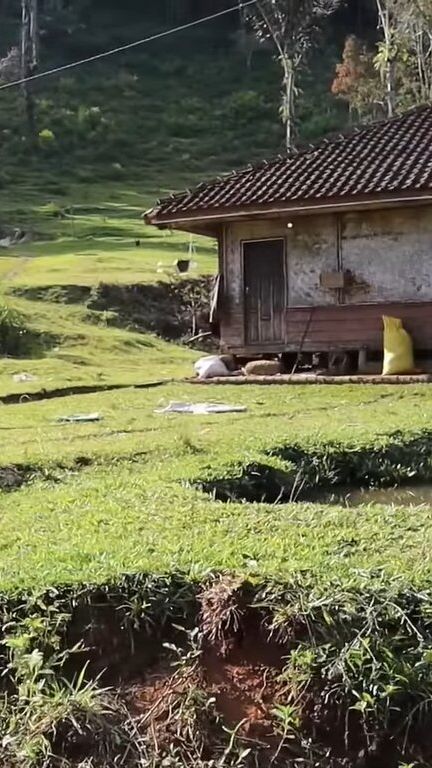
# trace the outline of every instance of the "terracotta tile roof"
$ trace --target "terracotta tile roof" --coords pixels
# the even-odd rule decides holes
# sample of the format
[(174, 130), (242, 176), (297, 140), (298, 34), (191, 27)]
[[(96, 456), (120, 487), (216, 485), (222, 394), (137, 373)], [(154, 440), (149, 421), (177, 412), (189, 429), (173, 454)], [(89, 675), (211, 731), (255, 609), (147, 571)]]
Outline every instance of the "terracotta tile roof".
[(366, 126), (343, 136), (320, 141), (317, 145), (272, 161), (238, 171), (219, 179), (202, 184), (194, 189), (160, 201), (147, 218), (156, 224), (164, 219), (179, 219), (200, 214), (215, 214), (230, 210), (265, 207), (275, 203), (288, 205), (298, 202), (320, 201), (396, 193), (414, 193), (432, 189), (432, 106), (423, 106), (409, 111), (399, 117)]

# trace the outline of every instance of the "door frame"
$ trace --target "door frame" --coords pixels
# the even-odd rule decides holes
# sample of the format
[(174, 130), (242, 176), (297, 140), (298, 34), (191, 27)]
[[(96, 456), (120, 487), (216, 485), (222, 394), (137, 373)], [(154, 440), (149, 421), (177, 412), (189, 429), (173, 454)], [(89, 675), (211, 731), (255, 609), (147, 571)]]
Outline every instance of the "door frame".
[(285, 319), (288, 306), (288, 298), (289, 294), (288, 287), (288, 258), (287, 237), (282, 236), (246, 238), (240, 239), (241, 269), (242, 304), (243, 326), (243, 345), (246, 346), (246, 311), (245, 258), (245, 245), (254, 243), (271, 242), (281, 242), (283, 246), (283, 256), (282, 260), (283, 266), (283, 300), (284, 304), (283, 313), (283, 343), (286, 343), (286, 324)]

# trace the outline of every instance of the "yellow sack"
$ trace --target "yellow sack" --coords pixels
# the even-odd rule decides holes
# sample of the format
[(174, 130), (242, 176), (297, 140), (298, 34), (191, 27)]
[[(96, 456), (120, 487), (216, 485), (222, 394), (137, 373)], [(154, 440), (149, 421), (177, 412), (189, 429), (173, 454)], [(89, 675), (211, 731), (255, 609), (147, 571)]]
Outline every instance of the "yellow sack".
[(400, 319), (387, 316), (383, 316), (384, 328), (384, 352), (383, 375), (394, 375), (408, 373), (412, 372), (414, 368), (414, 359), (412, 339), (402, 326), (402, 320)]

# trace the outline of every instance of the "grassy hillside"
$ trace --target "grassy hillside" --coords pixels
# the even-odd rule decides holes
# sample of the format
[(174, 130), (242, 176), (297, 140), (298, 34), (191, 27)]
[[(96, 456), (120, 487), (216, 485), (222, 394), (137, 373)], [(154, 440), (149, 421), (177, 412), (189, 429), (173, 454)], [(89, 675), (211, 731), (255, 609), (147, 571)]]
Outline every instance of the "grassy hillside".
[[(193, 487), (201, 483), (235, 489), (243, 483), (247, 497), (247, 471), (252, 490), (255, 465), (256, 484), (261, 476), (262, 490), (256, 489), (256, 499), (263, 498), (273, 482), (292, 486), (296, 477), (295, 461), (283, 457), (283, 449), (298, 444), (305, 453), (305, 465), (315, 461), (316, 480), (321, 486), (343, 484), (350, 474), (353, 487), (362, 484), (361, 452), (376, 451), (369, 472), (376, 468), (385, 484), (414, 477), (430, 479), (432, 470), (428, 457), (424, 463), (417, 446), (394, 448), (380, 469), (380, 455), (399, 442), (395, 430), (404, 430), (406, 443), (428, 427), (430, 416), (428, 389), (365, 388), (303, 388), (293, 391), (288, 388), (226, 387), (210, 392), (212, 401), (246, 405), (248, 413), (234, 416), (165, 416), (153, 412), (171, 401), (196, 401), (210, 394), (192, 385), (171, 384), (149, 390), (87, 395), (32, 404), (7, 406), (2, 422), (7, 438), (2, 461), (46, 476), (15, 494), (0, 498), (2, 552), (0, 578), (4, 588), (106, 580), (128, 571), (162, 572), (181, 569), (202, 578), (210, 569), (233, 570), (243, 576), (293, 578), (299, 568), (308, 573), (318, 590), (336, 578), (352, 582), (366, 569), (371, 575), (377, 568), (410, 584), (426, 584), (431, 568), (429, 552), (432, 529), (430, 508), (400, 509), (371, 506), (349, 511), (336, 505), (221, 503)], [(104, 420), (97, 425), (60, 425), (55, 419), (74, 412), (100, 412)], [(150, 368), (153, 362), (151, 350), (142, 363)], [(339, 461), (339, 476), (333, 476), (332, 463)], [(351, 424), (348, 441), (345, 424)]]
[[(276, 154), (283, 148), (283, 132), (279, 117), (281, 72), (268, 50), (257, 50), (248, 68), (246, 54), (239, 49), (234, 18), (228, 27), (211, 23), (108, 59), (38, 81), (32, 88), (36, 104), (37, 130), (43, 134), (33, 147), (28, 135), (20, 90), (1, 91), (0, 132), (1, 185), (6, 190), (17, 180), (55, 194), (69, 189), (71, 181), (92, 183), (96, 180), (138, 182), (142, 194), (164, 192), (202, 177)], [(42, 37), (41, 69), (96, 53), (164, 28), (164, 22), (149, 15), (122, 13), (112, 8), (89, 19), (78, 19), (77, 27), (70, 35), (46, 34)], [(340, 38), (330, 29), (323, 33), (321, 42), (300, 85), (298, 121), (301, 138), (306, 141), (343, 126), (346, 121), (346, 112), (330, 93), (330, 84), (339, 52)], [(12, 41), (10, 28), (0, 33), (0, 49)], [(63, 171), (60, 179), (57, 171), (60, 162)]]
[[(127, 190), (113, 184), (109, 190), (96, 186), (84, 189), (84, 195), (73, 188), (68, 198), (31, 193), (25, 188), (19, 203), (4, 194), (2, 208), (13, 224), (30, 234), (30, 241), (10, 248), (0, 248), (0, 262), (3, 303), (19, 312), (30, 338), (39, 339), (33, 356), (25, 352), (2, 361), (0, 368), (0, 395), (87, 385), (138, 384), (150, 380), (189, 374), (195, 354), (186, 349), (168, 345), (158, 338), (111, 327), (116, 324), (116, 313), (92, 310), (85, 306), (85, 291), (88, 299), (100, 283), (111, 285), (165, 283), (175, 286), (179, 280), (175, 262), (188, 255), (189, 241), (185, 236), (160, 233), (144, 225), (141, 215), (149, 201), (132, 186)], [(195, 242), (196, 252), (190, 271), (191, 278), (214, 273), (216, 261), (215, 243), (198, 237)], [(23, 372), (33, 377), (33, 381), (16, 382), (16, 376)], [(40, 288), (45, 301), (34, 301)], [(87, 201), (75, 206), (74, 201), (84, 196)]]
[[(257, 53), (250, 70), (225, 36), (203, 34), (154, 49), (47, 82), (37, 88), (39, 126), (51, 132), (32, 151), (24, 133), (19, 93), (0, 93), (0, 235), (19, 229), (27, 236), (19, 245), (0, 249), (0, 344), (13, 344), (0, 363), (0, 762), (9, 768), (235, 768), (426, 768), (431, 765), (431, 504), (431, 406), (428, 386), (202, 387), (186, 382), (198, 352), (160, 337), (183, 304), (198, 302), (204, 279), (216, 271), (216, 244), (202, 237), (194, 240), (196, 250), (187, 285), (182, 285), (174, 263), (189, 252), (189, 238), (145, 227), (140, 214), (162, 193), (279, 149), (282, 135), (277, 119), (278, 81), (267, 53)], [(303, 84), (302, 131), (307, 138), (339, 125), (345, 119), (325, 92), (335, 53), (328, 45)], [(103, 13), (95, 33), (91, 25), (63, 45), (44, 40), (46, 61), (82, 55), (91, 45), (102, 48), (140, 35), (137, 18), (124, 13), (114, 32)], [(210, 401), (244, 405), (245, 413), (208, 416), (168, 415), (155, 412), (169, 403)], [(384, 488), (382, 499), (366, 495), (352, 508), (342, 498), (358, 488)], [(65, 424), (64, 417), (98, 413), (99, 421)], [(406, 490), (403, 501), (385, 495), (393, 485)], [(13, 23), (0, 31), (12, 41)]]

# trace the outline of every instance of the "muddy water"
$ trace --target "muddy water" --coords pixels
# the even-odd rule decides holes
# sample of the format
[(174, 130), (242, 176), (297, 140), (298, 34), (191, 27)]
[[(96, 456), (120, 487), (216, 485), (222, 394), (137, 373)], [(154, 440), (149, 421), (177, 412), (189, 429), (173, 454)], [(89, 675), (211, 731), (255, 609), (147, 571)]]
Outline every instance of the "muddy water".
[(411, 506), (416, 507), (421, 505), (429, 507), (432, 507), (432, 484), (419, 484), (417, 485), (409, 485), (391, 488), (369, 489), (336, 488), (330, 491), (319, 491), (307, 495), (307, 500), (317, 503), (332, 504), (342, 505), (346, 507), (354, 507), (371, 504), (376, 504), (388, 506)]

